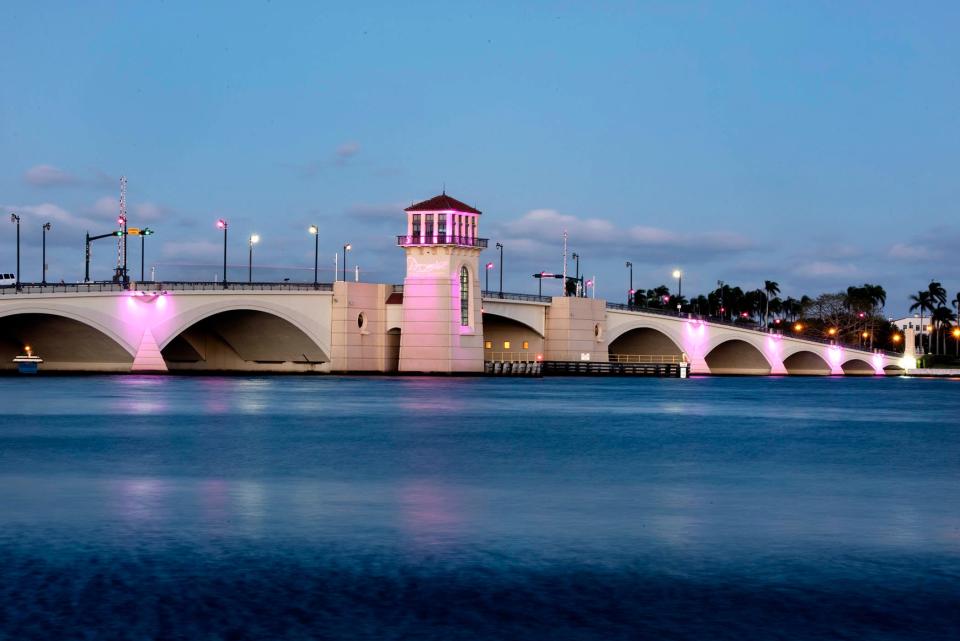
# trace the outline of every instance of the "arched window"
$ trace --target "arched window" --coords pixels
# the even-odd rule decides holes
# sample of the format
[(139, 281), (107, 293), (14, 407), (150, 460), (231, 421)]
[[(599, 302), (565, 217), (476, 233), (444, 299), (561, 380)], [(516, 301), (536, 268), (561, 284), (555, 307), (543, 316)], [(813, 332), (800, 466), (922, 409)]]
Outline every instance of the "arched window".
[(465, 266), (460, 269), (460, 300), (461, 322), (461, 326), (469, 326), (469, 274), (467, 269)]

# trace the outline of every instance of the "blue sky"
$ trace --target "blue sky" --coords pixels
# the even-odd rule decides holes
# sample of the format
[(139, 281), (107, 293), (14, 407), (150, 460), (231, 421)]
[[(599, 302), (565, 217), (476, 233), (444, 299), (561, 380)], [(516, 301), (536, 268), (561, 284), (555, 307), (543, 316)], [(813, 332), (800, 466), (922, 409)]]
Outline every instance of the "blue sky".
[[(48, 279), (82, 279), (83, 232), (104, 233), (114, 224), (119, 175), (127, 175), (131, 224), (152, 226), (146, 262), (163, 278), (213, 278), (222, 256), (216, 217), (230, 220), (230, 262), (245, 274), (247, 235), (260, 233), (255, 259), (259, 278), (312, 278), (313, 243), (305, 227), (320, 225), (322, 280), (331, 279), (333, 253), (348, 240), (365, 279), (400, 283), (403, 253), (392, 244), (403, 225), (402, 206), (446, 191), (484, 211), (481, 234), (507, 246), (506, 288), (535, 292), (534, 271), (559, 271), (563, 228), (588, 275), (598, 275), (598, 295), (618, 301), (628, 287), (624, 260), (633, 261), (635, 286), (672, 285), (671, 270), (684, 269), (684, 294), (712, 288), (718, 279), (752, 288), (776, 279), (786, 295), (815, 294), (865, 282), (882, 283), (889, 292), (888, 313), (905, 312), (907, 295), (936, 277), (953, 293), (960, 288), (958, 207), (960, 154), (960, 6), (955, 3), (818, 2), (478, 3), (204, 3), (52, 3), (6, 3), (0, 9), (5, 51), (0, 64), (0, 207), (24, 216), (23, 279), (40, 279), (40, 225), (50, 219)], [(94, 276), (107, 278), (116, 251), (103, 241), (94, 248)], [(0, 226), (0, 265), (14, 265), (14, 228)]]

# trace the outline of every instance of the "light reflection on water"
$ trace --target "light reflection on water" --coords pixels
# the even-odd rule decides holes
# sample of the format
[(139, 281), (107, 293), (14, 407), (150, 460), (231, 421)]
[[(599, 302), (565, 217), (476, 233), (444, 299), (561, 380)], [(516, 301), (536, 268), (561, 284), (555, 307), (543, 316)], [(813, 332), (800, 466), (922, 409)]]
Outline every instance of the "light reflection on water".
[[(960, 579), (960, 510), (955, 499), (960, 473), (960, 395), (955, 382), (902, 379), (552, 379), (281, 377), (128, 377), (0, 379), (6, 410), (0, 418), (0, 550), (30, 569), (33, 558), (77, 568), (76, 555), (137, 555), (148, 568), (171, 568), (194, 553), (193, 568), (238, 555), (209, 571), (229, 574), (236, 563), (256, 566), (266, 591), (288, 592), (302, 570), (272, 574), (273, 563), (344, 565), (328, 582), (347, 575), (372, 590), (392, 572), (399, 586), (428, 584), (430, 571), (467, 576), (478, 566), (486, 578), (469, 585), (483, 594), (490, 576), (501, 576), (497, 589), (548, 570), (553, 577), (530, 598), (542, 603), (567, 600), (567, 609), (585, 607), (578, 599), (617, 579), (578, 579), (571, 568), (601, 568), (656, 584), (663, 576), (695, 578), (698, 585), (759, 581), (758, 595), (783, 578), (817, 587), (809, 593), (875, 581), (893, 587)], [(0, 570), (0, 584), (28, 585), (32, 570)], [(789, 606), (809, 625), (811, 611), (823, 606), (813, 598)], [(663, 624), (677, 638), (703, 638), (703, 631)], [(938, 620), (918, 605), (911, 625)], [(887, 611), (905, 602), (901, 597), (868, 606)], [(811, 629), (795, 638), (830, 638)], [(428, 599), (443, 604), (445, 591)], [(137, 585), (157, 582), (144, 574)], [(572, 593), (551, 592), (569, 584)]]

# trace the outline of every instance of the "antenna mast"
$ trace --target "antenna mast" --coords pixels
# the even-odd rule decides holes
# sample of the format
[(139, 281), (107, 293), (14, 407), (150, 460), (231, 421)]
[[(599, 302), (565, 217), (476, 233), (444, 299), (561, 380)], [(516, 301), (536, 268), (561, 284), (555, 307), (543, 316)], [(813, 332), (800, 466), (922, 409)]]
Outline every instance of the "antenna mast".
[(563, 265), (562, 296), (567, 296), (567, 246), (568, 234), (566, 229), (564, 229), (563, 234)]
[(126, 238), (127, 224), (126, 201), (126, 188), (127, 180), (125, 176), (121, 176), (120, 181), (119, 212), (118, 223), (120, 230), (118, 237), (118, 244), (117, 265), (115, 273), (115, 280), (119, 282), (126, 282)]

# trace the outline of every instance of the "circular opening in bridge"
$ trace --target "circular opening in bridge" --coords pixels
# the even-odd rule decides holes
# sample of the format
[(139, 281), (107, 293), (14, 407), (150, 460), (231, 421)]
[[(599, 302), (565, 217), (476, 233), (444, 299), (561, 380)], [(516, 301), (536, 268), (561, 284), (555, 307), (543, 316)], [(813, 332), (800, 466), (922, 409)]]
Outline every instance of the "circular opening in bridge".
[(367, 323), (366, 317), (364, 313), (360, 312), (357, 319), (358, 328), (362, 330), (364, 329)]

